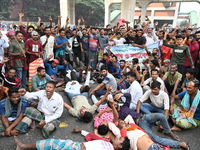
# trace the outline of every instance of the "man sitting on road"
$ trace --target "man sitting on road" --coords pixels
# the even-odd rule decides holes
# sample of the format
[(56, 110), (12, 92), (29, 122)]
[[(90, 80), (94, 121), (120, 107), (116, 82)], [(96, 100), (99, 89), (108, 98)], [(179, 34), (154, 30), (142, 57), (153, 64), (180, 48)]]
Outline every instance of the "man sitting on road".
[(163, 81), (159, 76), (159, 71), (156, 69), (152, 69), (151, 72), (151, 77), (144, 81), (145, 76), (147, 72), (146, 69), (143, 73), (143, 75), (141, 80), (141, 84), (143, 87), (144, 93), (148, 90), (149, 90), (153, 81), (157, 81), (161, 83), (161, 87), (160, 88), (163, 92), (165, 88), (165, 86)]
[(101, 73), (104, 77), (104, 81), (103, 79), (102, 83), (97, 86), (92, 90), (91, 89), (90, 95), (93, 95), (94, 91), (96, 93), (94, 94), (101, 96), (101, 95), (105, 95), (106, 91), (107, 91), (109, 86), (112, 86), (112, 92), (116, 91), (117, 89), (117, 83), (113, 75), (108, 72), (108, 67), (104, 65), (101, 67)]
[(23, 124), (21, 124), (21, 122), (23, 119), (24, 114), (25, 110), (28, 106), (29, 105), (28, 101), (20, 97), (19, 93), (18, 92), (19, 89), (15, 87), (13, 87), (8, 90), (8, 97), (0, 101), (0, 113), (1, 117), (0, 126), (0, 137), (3, 136), (12, 136), (17, 135), (21, 133), (25, 133), (24, 131)]
[(0, 79), (1, 77), (4, 82), (3, 83), (4, 86), (9, 88), (14, 87), (19, 87), (21, 86), (21, 82), (20, 78), (19, 78), (15, 75), (17, 75), (17, 70), (15, 68), (11, 67), (8, 71), (8, 73), (5, 73), (1, 72), (0, 75)]
[[(200, 125), (200, 96), (199, 85), (199, 81), (193, 80), (194, 81), (189, 81), (187, 85), (187, 91), (184, 91), (177, 95), (171, 98), (171, 102), (170, 111), (173, 115), (172, 114), (174, 125), (171, 129), (172, 130), (177, 131), (181, 131), (182, 127), (184, 129), (191, 129), (196, 127)], [(176, 99), (182, 99), (181, 104), (180, 106), (174, 106), (174, 100), (178, 100)]]
[(35, 74), (32, 78), (32, 89), (33, 91), (37, 91), (44, 90), (47, 82), (52, 80), (50, 76), (47, 74), (46, 75), (45, 68), (41, 67), (38, 67), (37, 70), (37, 74)]
[(59, 65), (59, 61), (57, 59), (53, 59), (50, 65), (49, 61), (53, 56), (54, 55), (50, 55), (47, 59), (47, 60), (44, 61), (44, 65), (45, 65), (46, 72), (52, 79), (53, 80), (56, 82), (57, 82), (56, 88), (57, 87), (58, 87), (62, 85), (68, 81), (67, 77), (64, 77), (64, 80), (62, 77), (62, 79), (57, 77), (57, 75), (60, 69), (61, 70), (65, 70), (67, 62), (68, 61), (64, 60), (65, 65)]
[(130, 109), (136, 109), (136, 107), (138, 100), (142, 97), (143, 93), (143, 91), (139, 83), (137, 83), (139, 82), (135, 80), (136, 76), (135, 72), (129, 71), (131, 72), (129, 72), (125, 75), (127, 75), (127, 80), (131, 85), (128, 89), (124, 89), (117, 91), (114, 92), (117, 93), (130, 93), (131, 95), (131, 102)]
[(28, 125), (26, 126), (29, 127), (33, 119), (34, 120), (40, 123), (36, 124), (38, 128), (42, 128), (42, 134), (44, 137), (45, 138), (49, 138), (49, 136), (50, 132), (51, 132), (56, 129), (56, 128), (59, 124), (59, 120), (58, 120), (61, 116), (63, 112), (63, 98), (59, 94), (55, 92), (56, 85), (54, 81), (48, 81), (46, 85), (45, 90), (41, 90), (36, 92), (29, 93), (28, 91), (27, 93), (25, 89), (19, 89), (19, 93), (27, 99), (30, 100), (35, 99), (39, 100), (38, 105), (36, 110), (34, 107), (28, 107), (25, 112), (26, 120), (25, 119), (23, 123)]
[[(147, 91), (145, 93), (140, 99), (137, 104), (137, 113), (141, 112), (140, 111), (140, 110), (146, 114), (151, 114), (149, 113), (154, 112), (163, 113), (164, 114), (166, 118), (168, 118), (169, 112), (169, 98), (166, 92), (165, 92), (160, 89), (161, 83), (157, 81), (153, 81), (151, 85), (151, 89), (150, 89)], [(142, 103), (147, 100), (150, 99), (151, 103)], [(142, 109), (141, 107), (142, 104)]]

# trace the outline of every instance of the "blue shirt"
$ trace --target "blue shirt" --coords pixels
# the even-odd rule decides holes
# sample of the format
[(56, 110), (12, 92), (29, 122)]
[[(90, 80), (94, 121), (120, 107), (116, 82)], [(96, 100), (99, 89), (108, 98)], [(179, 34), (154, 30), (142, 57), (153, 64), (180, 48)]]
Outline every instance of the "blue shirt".
[(54, 68), (52, 68), (51, 63), (50, 65), (49, 60), (45, 60), (44, 63), (46, 72), (49, 76), (53, 76), (52, 75), (56, 76), (59, 70), (64, 69), (65, 69), (66, 66), (64, 65), (58, 65)]
[[(111, 61), (108, 63), (108, 69), (111, 74), (117, 72), (118, 70), (118, 74), (113, 75), (118, 78), (120, 78), (121, 74), (121, 69), (119, 68), (114, 67)], [(117, 62), (116, 65), (119, 66), (121, 65)]]
[[(57, 40), (56, 43), (58, 45), (60, 45), (66, 42), (68, 42), (68, 39), (66, 37), (62, 38), (60, 36), (55, 38)], [(62, 47), (55, 49), (58, 50), (63, 50), (67, 47), (66, 46), (62, 46)]]
[[(197, 107), (196, 111), (193, 118), (200, 121), (200, 102)], [(181, 92), (181, 93), (177, 95), (180, 99), (184, 99), (183, 98), (187, 91), (183, 91), (185, 92)], [(192, 105), (193, 99), (192, 100), (190, 96), (189, 102), (190, 100), (190, 107)]]
[(97, 38), (99, 42), (100, 48), (103, 49), (107, 46), (108, 42), (108, 38), (109, 37), (105, 36), (98, 35)]
[[(26, 99), (20, 98), (20, 101), (22, 101), (22, 105), (20, 113), (24, 113), (26, 108), (27, 106), (28, 108), (29, 103)], [(5, 115), (5, 111), (6, 113), (5, 108), (5, 103), (6, 99), (2, 99), (4, 100), (0, 101), (0, 115)], [(11, 115), (7, 117), (11, 117), (16, 118), (17, 116), (17, 110), (18, 108), (13, 106), (11, 103)]]
[[(185, 78), (183, 83), (184, 85), (185, 83), (186, 87), (189, 81), (192, 81), (187, 78)], [(196, 78), (193, 80), (198, 81)]]
[(82, 47), (84, 50), (88, 50), (89, 48), (89, 36), (88, 35), (86, 36), (82, 36), (81, 40), (82, 46)]

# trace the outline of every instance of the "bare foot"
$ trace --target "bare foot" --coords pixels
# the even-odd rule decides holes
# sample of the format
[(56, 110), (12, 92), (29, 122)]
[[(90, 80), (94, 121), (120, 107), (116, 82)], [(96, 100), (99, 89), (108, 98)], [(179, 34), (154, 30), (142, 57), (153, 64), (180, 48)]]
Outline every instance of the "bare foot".
[(23, 145), (15, 135), (14, 138), (15, 142), (17, 145), (16, 150), (23, 150), (22, 145), (23, 147)]
[(180, 138), (176, 135), (171, 132), (169, 133), (165, 133), (174, 139), (175, 140), (180, 140)]
[(186, 150), (190, 150), (189, 144), (188, 144), (185, 142), (181, 142), (179, 143), (182, 148)]
[(158, 128), (158, 132), (162, 132), (164, 129), (161, 124)]
[(182, 129), (176, 126), (173, 126), (171, 129), (171, 131), (181, 131)]

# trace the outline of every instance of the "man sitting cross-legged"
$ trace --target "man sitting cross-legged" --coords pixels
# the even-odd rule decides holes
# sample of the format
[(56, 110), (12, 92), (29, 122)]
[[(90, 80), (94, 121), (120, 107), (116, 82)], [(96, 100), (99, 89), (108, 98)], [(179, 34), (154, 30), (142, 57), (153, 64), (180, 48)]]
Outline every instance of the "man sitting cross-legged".
[(0, 136), (12, 136), (17, 135), (20, 133), (24, 133), (23, 126), (20, 125), (20, 123), (23, 119), (23, 117), (26, 107), (28, 107), (28, 101), (20, 97), (19, 93), (18, 92), (19, 89), (15, 87), (13, 87), (8, 90), (8, 97), (0, 101), (0, 113), (1, 117), (0, 124)]
[(29, 149), (46, 150), (58, 149), (61, 150), (95, 150), (129, 150), (130, 146), (130, 140), (126, 137), (127, 138), (122, 137), (118, 137), (112, 140), (112, 141), (108, 139), (102, 138), (99, 137), (93, 134), (83, 130), (77, 129), (73, 129), (73, 132), (79, 132), (84, 136), (85, 136), (87, 142), (82, 142), (84, 143), (77, 142), (70, 140), (63, 140), (49, 139), (38, 141), (34, 143), (28, 144), (22, 144), (19, 139), (15, 136), (14, 138), (15, 142), (17, 145), (17, 150)]
[(32, 107), (28, 107), (25, 112), (25, 115), (27, 119), (25, 123), (26, 123), (28, 127), (30, 123), (34, 120), (40, 123), (36, 125), (38, 128), (42, 128), (42, 133), (45, 138), (48, 138), (51, 131), (52, 132), (59, 124), (59, 120), (58, 120), (61, 116), (63, 112), (63, 98), (59, 94), (55, 92), (56, 86), (55, 82), (53, 81), (48, 81), (46, 85), (45, 90), (41, 90), (36, 92), (29, 93), (28, 91), (27, 93), (25, 89), (19, 89), (19, 93), (29, 100), (35, 99), (39, 100), (38, 104), (37, 109), (36, 109)]
[[(140, 99), (137, 104), (137, 112), (139, 113), (141, 109), (141, 111), (147, 114), (151, 114), (149, 113), (154, 112), (162, 113), (164, 114), (166, 118), (168, 118), (169, 112), (169, 98), (167, 93), (161, 90), (161, 83), (157, 81), (153, 81), (151, 85), (151, 89), (150, 89), (144, 93), (144, 94)], [(151, 102), (149, 103), (142, 103), (144, 102), (149, 99), (150, 99)]]
[[(187, 91), (182, 92), (179, 94), (171, 98), (171, 102), (170, 111), (173, 115), (172, 116), (174, 124), (174, 126), (170, 129), (176, 131), (181, 131), (181, 128), (185, 129), (189, 129), (194, 128), (200, 125), (200, 96), (199, 85), (199, 81), (193, 80), (194, 81), (189, 81), (187, 85)], [(174, 101), (178, 99), (182, 99), (181, 104), (180, 106), (174, 106)]]
[(88, 95), (87, 91), (85, 94), (82, 93), (75, 96), (70, 99), (72, 103), (73, 107), (69, 106), (68, 104), (64, 103), (64, 107), (69, 110), (69, 112), (72, 116), (76, 117), (82, 121), (86, 123), (89, 123), (93, 118), (92, 114), (94, 114), (100, 104), (101, 105), (106, 99), (106, 98), (110, 92), (111, 92), (112, 88), (113, 87), (109, 86), (107, 91), (105, 95), (104, 94), (103, 98), (93, 105), (91, 106), (88, 102)]

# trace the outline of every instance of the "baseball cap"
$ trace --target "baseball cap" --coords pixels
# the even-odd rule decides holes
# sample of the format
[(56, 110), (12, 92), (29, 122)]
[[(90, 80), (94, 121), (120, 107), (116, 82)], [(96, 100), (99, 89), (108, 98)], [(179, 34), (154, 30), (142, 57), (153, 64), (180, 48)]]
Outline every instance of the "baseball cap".
[(36, 31), (32, 31), (31, 35), (38, 35), (38, 32)]
[(51, 60), (57, 64), (59, 64), (59, 61), (56, 59)]

